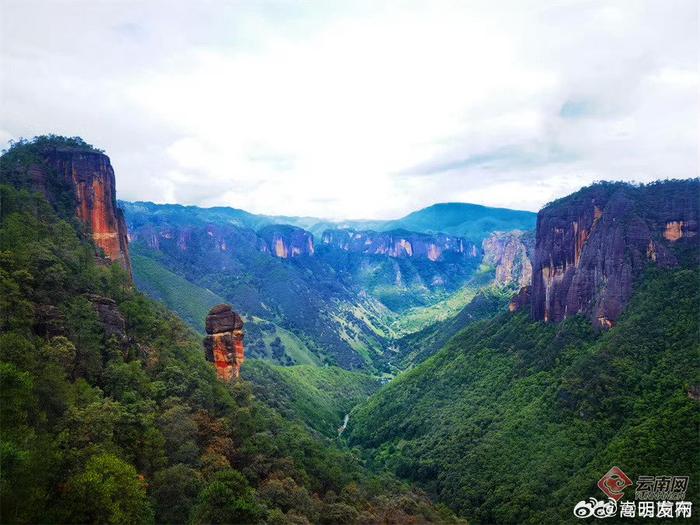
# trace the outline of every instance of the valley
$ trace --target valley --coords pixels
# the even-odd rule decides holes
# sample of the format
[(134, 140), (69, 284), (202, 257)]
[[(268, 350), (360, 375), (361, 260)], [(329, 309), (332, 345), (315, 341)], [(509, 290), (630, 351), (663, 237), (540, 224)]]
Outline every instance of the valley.
[[(255, 215), (239, 210), (121, 202), (126, 217), (134, 260), (134, 276), (140, 287), (181, 315), (199, 332), (205, 309), (228, 300), (247, 318), (264, 320), (249, 329), (247, 343), (252, 356), (264, 356), (282, 364), (313, 362), (394, 375), (399, 369), (392, 359), (403, 337), (457, 315), (483, 287), (494, 286), (516, 291), (517, 285), (510, 273), (522, 274), (521, 265), (530, 263), (518, 233), (509, 240), (523, 248), (519, 251), (505, 252), (497, 241), (505, 234), (492, 230), (497, 226), (518, 232), (517, 227), (533, 223), (534, 214), (468, 205), (460, 216), (458, 204), (445, 205), (441, 215), (439, 205), (411, 215), (405, 220), (424, 232), (390, 229), (405, 224), (400, 220), (372, 224), (378, 231), (349, 229), (354, 223), (334, 224), (318, 220), (283, 217), (289, 224), (275, 224), (279, 218)], [(464, 232), (471, 217), (485, 228), (478, 233), (479, 244), (458, 235), (435, 233), (437, 227)], [(325, 228), (320, 236), (313, 233), (321, 224)], [(293, 224), (311, 225), (309, 231)], [(258, 325), (270, 328), (265, 335)], [(424, 214), (433, 218), (418, 220)]]
[[(45, 136), (16, 144), (0, 158), (2, 273), (2, 372), (3, 521), (108, 522), (120, 511), (133, 522), (226, 523), (560, 523), (614, 463), (632, 475), (669, 472), (694, 475), (700, 421), (697, 314), (700, 309), (698, 202), (700, 179), (670, 180), (644, 185), (597, 183), (543, 207), (533, 229), (520, 229), (533, 214), (457, 204), (435, 205), (396, 221), (336, 224), (317, 219), (255, 215), (241, 210), (122, 202), (116, 206), (114, 173), (107, 155), (77, 138)], [(700, 496), (693, 484), (686, 498)]]
[[(0, 434), (2, 438), (2, 478), (0, 486), (0, 520), (4, 523), (235, 523), (465, 523), (450, 510), (431, 501), (424, 494), (389, 473), (371, 472), (354, 452), (337, 444), (337, 428), (344, 415), (378, 389), (381, 381), (367, 374), (313, 364), (280, 367), (263, 360), (249, 360), (241, 378), (220, 378), (219, 368), (204, 358), (208, 348), (217, 354), (231, 333), (216, 333), (203, 346), (200, 315), (216, 297), (208, 288), (195, 285), (130, 251), (125, 224), (116, 205), (113, 170), (107, 155), (77, 137), (43, 136), (18, 143), (0, 157), (0, 276), (3, 292), (0, 296)], [(270, 347), (300, 345), (294, 361), (303, 362), (303, 344), (270, 322), (247, 317), (247, 330), (276, 335)], [(149, 292), (181, 306), (195, 328), (137, 289), (132, 278), (132, 259), (150, 280)]]
[[(317, 369), (326, 386), (298, 385), (303, 368), (293, 365), (276, 369), (287, 401), (269, 399), (274, 365), (252, 362), (247, 374), (257, 395), (330, 438), (336, 433), (343, 446), (358, 447), (373, 470), (389, 471), (420, 486), (436, 501), (449, 502), (451, 509), (477, 523), (557, 523), (591, 487), (608, 463), (621, 464), (629, 473), (656, 468), (679, 472), (691, 460), (683, 447), (697, 450), (700, 444), (689, 420), (700, 417), (692, 386), (700, 382), (696, 367), (700, 345), (692, 329), (695, 312), (700, 311), (697, 230), (698, 179), (636, 186), (614, 183), (598, 184), (549, 205), (539, 213), (537, 230), (520, 230), (517, 214), (504, 231), (479, 231), (459, 220), (456, 205), (436, 206), (398, 223), (433, 233), (399, 230), (357, 231), (311, 220), (302, 221), (309, 229), (266, 225), (259, 234), (265, 246), (280, 246), (262, 252), (301, 273), (311, 288), (310, 275), (335, 275), (338, 288), (324, 297), (336, 312), (327, 325), (362, 358), (359, 366), (332, 358), (337, 349), (328, 345), (319, 352), (327, 361), (355, 371), (341, 381), (334, 368)], [(280, 317), (278, 322), (294, 333), (303, 333), (304, 329)], [(552, 496), (559, 502), (542, 509), (537, 503)], [(667, 233), (673, 224), (683, 224), (680, 236)], [(659, 441), (647, 442), (648, 428), (654, 428)], [(454, 234), (470, 232), (479, 243)], [(366, 344), (363, 334), (371, 334), (374, 344)], [(317, 243), (319, 223), (325, 228)]]
[(696, 0), (462, 0), (203, 0), (0, 0), (0, 525), (536, 525), (700, 523), (700, 2)]

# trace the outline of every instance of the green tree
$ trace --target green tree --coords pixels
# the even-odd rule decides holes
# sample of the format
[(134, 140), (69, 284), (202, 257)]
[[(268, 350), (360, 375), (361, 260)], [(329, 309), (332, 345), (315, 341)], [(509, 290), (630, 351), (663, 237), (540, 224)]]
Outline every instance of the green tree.
[(262, 522), (264, 515), (264, 510), (256, 501), (255, 492), (249, 485), (247, 480), (240, 472), (232, 470), (217, 473), (214, 479), (201, 493), (194, 514), (194, 524), (221, 524), (244, 523), (249, 524)]
[(153, 522), (153, 511), (146, 493), (146, 486), (134, 467), (111, 454), (101, 454), (91, 458), (83, 471), (69, 479), (66, 485), (64, 499), (65, 509), (61, 520), (70, 523), (81, 523), (118, 525), (145, 524)]
[(78, 296), (69, 301), (64, 310), (66, 328), (77, 350), (76, 363), (76, 374), (89, 380), (96, 381), (100, 376), (102, 369), (103, 328), (99, 321), (96, 311), (90, 302), (82, 296)]
[(158, 523), (170, 523), (174, 524), (187, 523), (190, 518), (191, 510), (203, 485), (199, 472), (183, 464), (178, 464), (156, 473), (151, 484), (151, 492), (156, 511), (156, 519)]

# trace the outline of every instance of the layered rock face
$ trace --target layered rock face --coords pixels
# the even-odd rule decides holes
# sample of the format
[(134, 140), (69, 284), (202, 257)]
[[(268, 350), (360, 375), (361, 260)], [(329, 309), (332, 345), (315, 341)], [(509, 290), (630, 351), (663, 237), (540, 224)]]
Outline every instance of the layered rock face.
[(114, 172), (108, 157), (101, 153), (89, 150), (66, 150), (54, 149), (41, 153), (43, 164), (33, 166), (30, 173), (34, 187), (46, 195), (49, 201), (54, 201), (56, 197), (51, 190), (51, 178), (58, 176), (73, 192), (75, 200), (75, 213), (83, 224), (97, 246), (102, 249), (108, 261), (116, 261), (131, 274), (126, 225), (122, 211), (117, 207)]
[[(91, 304), (103, 329), (105, 340), (114, 339), (118, 346), (126, 351), (129, 341), (126, 330), (126, 322), (116, 303), (113, 299), (95, 294), (88, 293), (83, 295)], [(48, 339), (58, 336), (68, 336), (68, 331), (65, 325), (65, 316), (59, 308), (53, 305), (41, 304), (35, 307), (35, 321), (34, 328), (36, 333)]]
[(243, 341), (244, 335), (242, 318), (232, 310), (230, 305), (222, 304), (212, 308), (206, 319), (206, 329), (207, 335), (204, 340), (206, 359), (214, 364), (218, 379), (228, 382), (240, 376), (240, 369), (244, 359), (244, 346)]
[(259, 230), (258, 234), (264, 241), (260, 249), (265, 253), (269, 253), (278, 258), (286, 258), (295, 257), (303, 255), (313, 255), (315, 251), (313, 235), (309, 232), (301, 228), (287, 225), (270, 225)]
[(483, 241), (482, 245), (484, 254), (483, 262), (495, 268), (495, 279), (498, 284), (505, 285), (516, 285), (520, 288), (531, 284), (532, 268), (531, 257), (534, 251), (534, 238), (530, 232), (512, 231), (514, 232), (496, 232)]
[(674, 247), (686, 243), (697, 244), (699, 185), (698, 179), (685, 181), (669, 181), (638, 187), (620, 183), (603, 183), (586, 188), (569, 197), (559, 200), (544, 208), (538, 215), (532, 286), (531, 308), (534, 319), (549, 321), (559, 321), (579, 313), (587, 315), (600, 328), (609, 328), (615, 324), (632, 294), (633, 281), (649, 263), (668, 267), (677, 265)]
[(126, 330), (126, 322), (115, 301), (109, 298), (93, 294), (86, 294), (86, 298), (91, 302), (97, 313), (99, 319), (102, 325), (107, 339), (114, 337), (117, 342), (124, 348), (128, 341)]
[(409, 257), (434, 261), (442, 260), (447, 254), (456, 254), (471, 258), (479, 257), (480, 252), (475, 244), (460, 237), (441, 234), (430, 235), (400, 230), (387, 232), (357, 231), (350, 229), (325, 230), (322, 237), (323, 244), (348, 252), (369, 255), (385, 255), (396, 258)]

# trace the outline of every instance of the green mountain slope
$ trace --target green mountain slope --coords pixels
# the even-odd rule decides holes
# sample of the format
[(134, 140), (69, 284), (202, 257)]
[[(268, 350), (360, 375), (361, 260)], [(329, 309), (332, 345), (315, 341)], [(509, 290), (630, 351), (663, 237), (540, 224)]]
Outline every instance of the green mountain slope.
[[(135, 281), (141, 291), (162, 302), (170, 309), (178, 313), (187, 323), (201, 334), (204, 334), (204, 321), (211, 307), (218, 304), (225, 303), (225, 299), (205, 288), (198, 286), (170, 271), (154, 258), (140, 255), (137, 248), (131, 258)], [(247, 316), (246, 321), (246, 342), (247, 354), (251, 357), (265, 358), (281, 364), (320, 364), (318, 357), (293, 333), (275, 324), (253, 316)]]
[[(350, 443), (366, 447), (374, 464), (388, 467), (402, 477), (418, 481), (429, 492), (475, 523), (560, 523), (574, 520), (572, 510), (577, 501), (602, 494), (594, 484), (615, 464), (635, 480), (641, 475), (698, 475), (700, 408), (691, 393), (700, 383), (698, 368), (700, 341), (697, 326), (700, 307), (700, 272), (696, 269), (650, 270), (617, 326), (602, 335), (594, 333), (587, 320), (573, 318), (555, 326), (530, 321), (525, 314), (503, 314), (492, 320), (479, 322), (465, 329), (437, 354), (389, 384), (351, 414)], [(686, 499), (697, 501), (700, 486), (695, 484)]]
[(195, 285), (167, 269), (153, 259), (135, 254), (131, 258), (135, 281), (139, 288), (150, 296), (161, 301), (172, 310), (178, 312), (179, 316), (199, 332), (204, 334), (204, 321), (210, 308), (225, 301), (223, 298), (207, 289)]
[(241, 380), (228, 385), (216, 379), (212, 365), (205, 361), (200, 338), (179, 318), (135, 289), (119, 265), (97, 265), (94, 246), (73, 217), (74, 203), (54, 208), (40, 195), (17, 189), (6, 172), (30, 174), (19, 153), (31, 151), (37, 143), (22, 143), (0, 158), (0, 480), (0, 523), (329, 523), (450, 522), (451, 514), (390, 476), (370, 474), (352, 452), (342, 450), (298, 422), (288, 420), (252, 395), (250, 383)]
[(409, 333), (398, 339), (395, 343), (397, 350), (396, 362), (399, 369), (405, 370), (423, 361), (441, 349), (449, 340), (466, 327), (477, 321), (489, 318), (506, 309), (510, 298), (513, 292), (510, 288), (488, 287), (480, 289), (462, 309), (454, 316), (446, 319), (434, 322), (416, 332)]
[(287, 367), (275, 366), (266, 361), (256, 360), (245, 361), (241, 375), (252, 383), (255, 396), (276, 409), (287, 418), (300, 420), (315, 430), (329, 437), (335, 437), (345, 415), (357, 404), (364, 401), (381, 386), (377, 378), (359, 372), (347, 371), (337, 367), (297, 366)]

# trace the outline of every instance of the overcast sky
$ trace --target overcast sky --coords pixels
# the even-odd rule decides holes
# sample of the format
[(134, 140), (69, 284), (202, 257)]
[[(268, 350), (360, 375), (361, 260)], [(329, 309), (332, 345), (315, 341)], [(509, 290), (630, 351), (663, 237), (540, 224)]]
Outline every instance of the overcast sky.
[(616, 2), (578, 1), (343, 2), (332, 0), (306, 2), (220, 1), (0, 1), (1, 76), (0, 142), (47, 133), (77, 135), (108, 152), (116, 171), (118, 198), (210, 206), (227, 205), (258, 213), (308, 215), (335, 218), (393, 218), (435, 202), (458, 201), (533, 210), (596, 179), (647, 181), (663, 178), (686, 178), (698, 175), (699, 69), (698, 2), (672, 0)]

